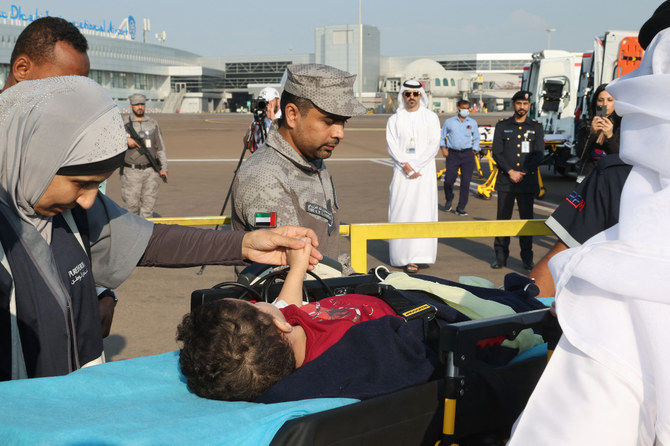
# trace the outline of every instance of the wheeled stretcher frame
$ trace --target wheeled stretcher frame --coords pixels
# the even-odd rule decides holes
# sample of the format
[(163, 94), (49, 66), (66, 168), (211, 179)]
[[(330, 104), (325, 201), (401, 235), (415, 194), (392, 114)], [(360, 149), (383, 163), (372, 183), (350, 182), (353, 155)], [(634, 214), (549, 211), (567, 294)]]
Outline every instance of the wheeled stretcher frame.
[[(504, 444), (513, 423), (523, 409), (546, 364), (547, 356), (536, 356), (500, 367), (493, 367), (476, 358), (476, 345), (479, 340), (500, 336), (512, 339), (524, 328), (538, 329), (554, 346), (560, 334), (556, 321), (547, 308), (508, 316), (443, 325), (439, 329), (436, 344), (444, 367), (442, 378), (397, 392), (292, 420), (284, 424), (272, 441), (272, 446), (287, 445), (445, 445)], [(334, 294), (347, 294), (357, 292), (358, 285), (379, 282), (375, 275), (361, 275), (324, 280)], [(217, 289), (197, 290), (192, 293), (191, 309), (221, 298), (237, 298), (240, 294), (240, 289)], [(328, 297), (323, 284), (313, 281), (305, 281), (305, 290), (311, 301)], [(277, 296), (281, 285), (275, 284), (269, 291), (270, 296)]]

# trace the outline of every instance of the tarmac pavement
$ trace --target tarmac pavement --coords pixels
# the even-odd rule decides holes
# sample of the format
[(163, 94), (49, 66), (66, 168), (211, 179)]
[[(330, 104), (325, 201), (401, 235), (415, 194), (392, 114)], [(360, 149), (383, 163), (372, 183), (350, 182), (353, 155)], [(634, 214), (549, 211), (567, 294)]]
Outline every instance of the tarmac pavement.
[[(242, 138), (252, 118), (249, 114), (223, 114), (180, 115), (176, 114), (152, 115), (159, 122), (167, 148), (169, 163), (169, 183), (162, 184), (155, 210), (155, 216), (172, 217), (219, 215), (242, 152)], [(206, 288), (223, 281), (234, 280), (233, 267), (208, 266), (202, 275), (196, 274), (199, 268), (173, 269), (137, 268), (126, 282), (117, 289), (119, 299), (110, 336), (105, 341), (107, 360), (118, 360), (160, 353), (176, 349), (175, 335), (177, 325), (190, 307), (190, 295), (193, 290)], [(386, 222), (388, 215), (388, 190), (393, 170), (386, 150), (385, 127), (389, 115), (367, 115), (351, 119), (347, 124), (344, 138), (326, 164), (336, 186), (340, 208), (341, 224)], [(493, 237), (470, 239), (439, 239), (437, 262), (420, 272), (457, 281), (460, 276), (478, 276), (489, 280), (498, 286), (502, 285), (505, 274), (512, 272), (526, 274), (519, 257), (518, 240), (512, 240), (510, 247), (511, 255), (506, 269), (494, 270), (488, 265), (494, 260)], [(553, 174), (544, 166), (541, 171), (546, 184), (545, 205), (536, 207), (536, 218), (546, 218), (554, 205), (564, 198), (574, 185), (574, 180)], [(440, 210), (439, 221), (494, 220), (496, 211), (496, 199), (486, 200), (477, 198), (473, 192), (466, 209), (469, 215), (464, 217)], [(381, 240), (368, 242), (368, 268), (388, 264), (388, 241)], [(534, 237), (535, 260), (539, 260), (555, 242), (555, 237)], [(107, 194), (121, 205), (119, 174), (108, 179)], [(510, 113), (472, 114), (480, 125), (493, 124)], [(341, 238), (341, 250), (349, 251), (349, 239)], [(440, 181), (438, 196), (440, 205), (445, 203)], [(437, 160), (438, 170), (445, 166), (441, 155)], [(473, 184), (485, 181), (475, 173)], [(230, 215), (230, 204), (223, 214)], [(441, 115), (441, 123), (448, 116)], [(400, 269), (388, 267), (394, 272)]]

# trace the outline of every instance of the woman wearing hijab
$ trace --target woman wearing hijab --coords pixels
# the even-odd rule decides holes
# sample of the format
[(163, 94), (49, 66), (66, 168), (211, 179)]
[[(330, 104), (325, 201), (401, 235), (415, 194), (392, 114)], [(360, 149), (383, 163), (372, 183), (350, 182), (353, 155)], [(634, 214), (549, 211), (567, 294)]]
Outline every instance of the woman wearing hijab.
[[(606, 89), (607, 84), (602, 84), (596, 90), (593, 96), (590, 109), (590, 114), (592, 118), (589, 128), (589, 133), (584, 142), (584, 146), (581, 151), (582, 166), (580, 175), (586, 177), (595, 167), (599, 159), (609, 154), (619, 154), (620, 127), (621, 119), (616, 113), (614, 107), (615, 100)], [(603, 116), (598, 116), (597, 109), (602, 106)]]
[[(0, 224), (0, 380), (60, 375), (102, 361), (102, 339), (100, 317), (95, 285), (117, 288), (136, 266), (184, 267), (205, 264), (241, 264), (244, 258), (265, 263), (285, 263), (284, 247), (303, 247), (305, 242), (295, 239), (305, 233), (316, 244), (314, 233), (302, 228), (280, 228), (276, 231), (220, 232), (153, 224), (126, 211), (98, 191), (98, 186), (120, 166), (126, 149), (125, 133), (119, 111), (105, 90), (86, 77), (69, 76), (22, 82), (0, 95)], [(320, 255), (314, 251), (313, 262)]]

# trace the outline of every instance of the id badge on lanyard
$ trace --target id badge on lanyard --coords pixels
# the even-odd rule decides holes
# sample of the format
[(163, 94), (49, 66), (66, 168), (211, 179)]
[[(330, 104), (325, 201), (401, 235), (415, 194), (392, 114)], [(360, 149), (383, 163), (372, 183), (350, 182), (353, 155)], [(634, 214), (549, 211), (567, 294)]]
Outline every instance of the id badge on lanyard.
[(414, 138), (411, 138), (409, 143), (406, 149), (406, 153), (409, 155), (415, 155), (416, 151), (416, 146)]

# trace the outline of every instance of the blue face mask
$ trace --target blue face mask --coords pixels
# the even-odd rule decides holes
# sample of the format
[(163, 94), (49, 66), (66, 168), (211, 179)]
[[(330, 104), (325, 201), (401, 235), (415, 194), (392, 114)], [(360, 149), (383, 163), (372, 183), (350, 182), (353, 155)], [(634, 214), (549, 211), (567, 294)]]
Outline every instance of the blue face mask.
[(464, 118), (465, 118), (469, 116), (469, 109), (459, 109), (458, 115)]

